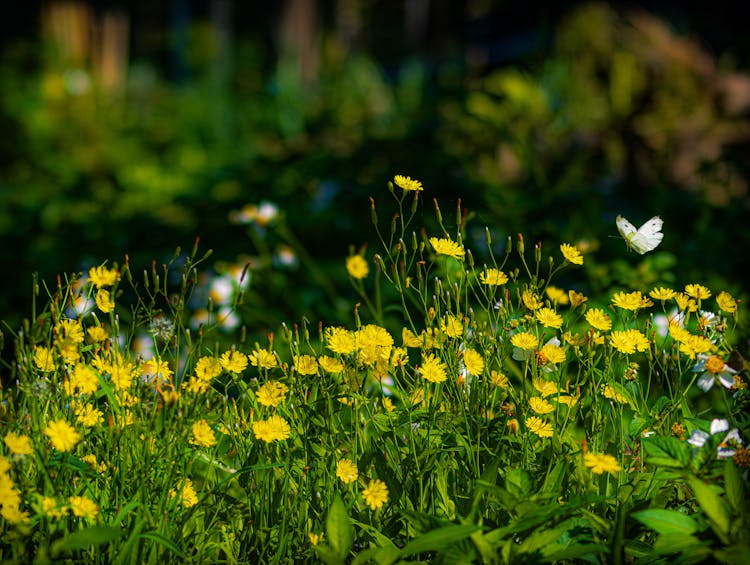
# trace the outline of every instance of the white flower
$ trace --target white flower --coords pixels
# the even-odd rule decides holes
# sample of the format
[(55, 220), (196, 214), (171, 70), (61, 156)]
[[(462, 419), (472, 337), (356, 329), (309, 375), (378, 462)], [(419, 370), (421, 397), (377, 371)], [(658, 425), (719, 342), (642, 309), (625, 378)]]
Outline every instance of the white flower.
[[(712, 419), (710, 426), (710, 433), (700, 430), (693, 430), (690, 437), (687, 441), (689, 444), (697, 448), (703, 447), (711, 436), (725, 432), (729, 429), (729, 422), (725, 419)], [(735, 428), (728, 432), (717, 448), (717, 457), (721, 459), (732, 457), (735, 453), (735, 446), (743, 444), (738, 430)]]
[(723, 361), (720, 357), (703, 354), (698, 356), (698, 362), (693, 366), (692, 371), (702, 373), (699, 377), (696, 384), (699, 388), (705, 392), (709, 391), (713, 386), (717, 379), (725, 388), (730, 389), (735, 383), (734, 375), (737, 371), (732, 368)]

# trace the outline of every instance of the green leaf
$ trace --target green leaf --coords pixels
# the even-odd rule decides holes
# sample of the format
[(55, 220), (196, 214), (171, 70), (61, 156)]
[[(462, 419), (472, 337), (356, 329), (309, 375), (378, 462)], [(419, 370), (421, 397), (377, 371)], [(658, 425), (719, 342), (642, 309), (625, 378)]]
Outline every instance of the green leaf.
[(560, 495), (561, 488), (565, 475), (565, 462), (559, 459), (547, 475), (539, 493), (543, 498), (555, 498)]
[(703, 558), (708, 556), (711, 552), (710, 548), (702, 541), (690, 534), (682, 534), (675, 533), (671, 534), (663, 534), (658, 536), (654, 544), (654, 549), (656, 553), (661, 555), (668, 554), (683, 553), (688, 554), (692, 557), (697, 557), (698, 561)]
[(431, 551), (439, 551), (450, 547), (463, 540), (470, 537), (471, 534), (481, 529), (481, 526), (471, 524), (469, 525), (456, 525), (448, 526), (432, 530), (419, 536), (408, 543), (402, 550), (402, 555), (404, 556)]
[(665, 437), (657, 436), (643, 439), (642, 444), (647, 455), (647, 462), (653, 465), (677, 468), (683, 468), (690, 462), (690, 452), (688, 444), (674, 437)]
[(345, 506), (340, 496), (337, 493), (331, 505), (326, 522), (326, 533), (329, 542), (338, 556), (343, 559), (347, 556), (353, 544), (354, 531)]
[(748, 504), (746, 495), (743, 483), (733, 459), (729, 458), (725, 460), (724, 469), (725, 488), (728, 502), (734, 511), (734, 515), (741, 515), (746, 513)]
[(155, 542), (170, 551), (170, 552), (184, 560), (187, 560), (187, 557), (175, 543), (162, 535), (155, 532), (147, 532), (140, 535), (141, 539), (148, 539)]
[(351, 565), (366, 565), (374, 562), (378, 565), (391, 565), (397, 561), (401, 555), (401, 551), (396, 546), (389, 546), (385, 547), (372, 547), (358, 553), (356, 557), (352, 560)]
[(50, 552), (52, 557), (54, 558), (67, 551), (72, 551), (89, 548), (93, 546), (97, 546), (104, 545), (120, 537), (123, 533), (122, 529), (108, 526), (95, 526), (71, 533), (51, 544)]
[(698, 525), (693, 518), (674, 510), (662, 509), (649, 509), (632, 513), (630, 516), (660, 534), (691, 534), (698, 531)]
[(703, 511), (711, 521), (715, 531), (723, 540), (726, 543), (728, 539), (731, 515), (725, 501), (721, 499), (711, 486), (706, 484), (696, 477), (692, 476), (688, 478), (688, 482), (700, 506)]

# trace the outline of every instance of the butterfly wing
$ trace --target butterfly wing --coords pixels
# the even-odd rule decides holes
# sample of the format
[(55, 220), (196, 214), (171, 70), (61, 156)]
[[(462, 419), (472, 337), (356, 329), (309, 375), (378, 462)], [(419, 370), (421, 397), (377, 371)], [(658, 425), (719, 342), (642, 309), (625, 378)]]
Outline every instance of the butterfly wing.
[(637, 232), (635, 226), (622, 216), (618, 215), (616, 219), (616, 225), (622, 237), (628, 241), (629, 241), (631, 235)]
[(662, 240), (663, 236), (661, 230), (663, 225), (663, 221), (659, 216), (654, 216), (640, 227), (635, 233), (624, 237), (628, 240), (630, 246), (639, 253), (643, 254), (656, 248)]

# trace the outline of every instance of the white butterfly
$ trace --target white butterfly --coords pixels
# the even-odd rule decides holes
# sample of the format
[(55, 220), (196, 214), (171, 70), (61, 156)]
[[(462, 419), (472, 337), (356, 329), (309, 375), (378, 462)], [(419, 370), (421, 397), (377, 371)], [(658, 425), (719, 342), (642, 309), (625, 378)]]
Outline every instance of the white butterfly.
[(633, 249), (639, 253), (643, 254), (656, 248), (662, 240), (663, 236), (661, 229), (664, 221), (658, 216), (653, 217), (645, 223), (638, 229), (626, 219), (619, 215), (616, 217), (616, 224), (619, 232), (626, 241), (628, 247)]

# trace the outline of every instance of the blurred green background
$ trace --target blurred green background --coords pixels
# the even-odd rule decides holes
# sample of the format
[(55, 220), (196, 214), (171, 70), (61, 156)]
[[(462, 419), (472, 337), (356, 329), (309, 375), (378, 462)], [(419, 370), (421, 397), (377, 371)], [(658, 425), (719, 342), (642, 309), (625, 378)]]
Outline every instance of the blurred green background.
[[(198, 236), (219, 262), (208, 275), (234, 273), (249, 261), (251, 278), (238, 319), (258, 334), (299, 318), (350, 323), (355, 299), (342, 264), (350, 248), (369, 242), (368, 259), (376, 249), (368, 196), (374, 196), (386, 225), (393, 210), (385, 184), (396, 174), (410, 175), (425, 184), (424, 223), (432, 222), (431, 198), (437, 197), (449, 224), (458, 198), (475, 214), (468, 227), (468, 245), (480, 250), (487, 225), (502, 251), (506, 237), (520, 232), (552, 254), (561, 240), (576, 243), (588, 252), (584, 274), (577, 274), (570, 284), (587, 293), (695, 282), (742, 297), (748, 288), (750, 111), (749, 41), (742, 19), (714, 4), (712, 11), (690, 11), (676, 3), (658, 3), (642, 8), (583, 3), (511, 3), (494, 0), (444, 1), (287, 0), (274, 3), (174, 0), (129, 2), (54, 1), (23, 4), (17, 17), (4, 19), (0, 73), (0, 265), (3, 275), (0, 317), (12, 326), (30, 314), (32, 272), (51, 282), (56, 274), (84, 270), (107, 259), (122, 263), (125, 252), (136, 270), (169, 261), (178, 245), (188, 251)], [(645, 257), (627, 253), (613, 223), (618, 213), (639, 225), (657, 213), (665, 220), (663, 245)]]

